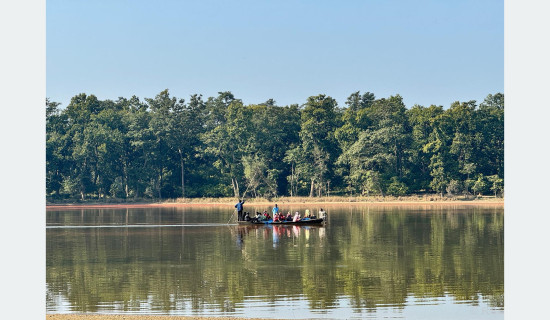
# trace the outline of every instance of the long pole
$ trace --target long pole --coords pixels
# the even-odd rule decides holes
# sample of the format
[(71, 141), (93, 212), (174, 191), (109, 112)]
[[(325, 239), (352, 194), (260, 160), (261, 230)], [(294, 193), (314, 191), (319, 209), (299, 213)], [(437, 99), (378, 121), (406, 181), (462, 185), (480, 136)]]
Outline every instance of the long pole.
[(230, 218), (227, 223), (228, 225), (230, 221), (231, 221), (235, 214), (235, 212), (233, 212)]

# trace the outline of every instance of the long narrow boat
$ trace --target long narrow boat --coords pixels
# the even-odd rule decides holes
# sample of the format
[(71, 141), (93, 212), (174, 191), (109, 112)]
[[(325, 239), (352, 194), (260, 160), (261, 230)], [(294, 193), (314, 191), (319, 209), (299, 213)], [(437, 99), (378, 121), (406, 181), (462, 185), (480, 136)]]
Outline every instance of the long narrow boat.
[(310, 218), (305, 218), (303, 219), (295, 222), (291, 221), (285, 221), (273, 222), (273, 220), (261, 221), (238, 221), (236, 222), (240, 225), (252, 225), (250, 224), (259, 225), (264, 225), (262, 224), (271, 225), (305, 225), (320, 224), (326, 221), (322, 218), (308, 219)]

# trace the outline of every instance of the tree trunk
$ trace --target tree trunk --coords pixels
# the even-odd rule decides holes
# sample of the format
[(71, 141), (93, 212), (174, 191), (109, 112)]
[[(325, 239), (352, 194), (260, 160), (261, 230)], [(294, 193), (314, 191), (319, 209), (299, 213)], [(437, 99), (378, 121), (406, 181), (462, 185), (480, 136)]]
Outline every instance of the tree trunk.
[(314, 191), (314, 179), (312, 179), (311, 182), (310, 195), (308, 196), (313, 197)]
[(237, 178), (232, 177), (231, 180), (232, 178), (232, 184), (234, 192), (234, 196), (237, 198), (239, 198), (239, 188), (238, 183), (236, 179)]
[(128, 163), (124, 162), (123, 171), (124, 178), (124, 182), (125, 198), (127, 199), (129, 196), (128, 177), (127, 168), (127, 164)]
[(294, 162), (290, 168), (290, 195), (292, 198), (292, 196), (294, 189)]
[(162, 199), (161, 195), (162, 181), (162, 174), (163, 168), (161, 167), (159, 171), (159, 176), (158, 191), (159, 199)]
[[(181, 164), (181, 178), (182, 194), (182, 198), (186, 197), (185, 196), (184, 174), (184, 162), (182, 157), (180, 158)], [(180, 155), (181, 157), (181, 152)]]
[(79, 185), (79, 189), (82, 201), (83, 200), (85, 199), (85, 187), (84, 182), (83, 180), (87, 170), (87, 158), (85, 158), (83, 163), (81, 167), (80, 168), (80, 174), (78, 175)]

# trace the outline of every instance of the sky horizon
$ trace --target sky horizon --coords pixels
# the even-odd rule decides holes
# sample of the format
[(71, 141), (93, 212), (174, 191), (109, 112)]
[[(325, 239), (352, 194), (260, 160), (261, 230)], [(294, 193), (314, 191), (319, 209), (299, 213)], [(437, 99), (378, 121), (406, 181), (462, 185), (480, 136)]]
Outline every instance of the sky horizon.
[(337, 3), (328, 1), (286, 1), (268, 2), (243, 1), (228, 3), (216, 0), (154, 3), (147, 1), (73, 1), (49, 0), (46, 5), (46, 96), (65, 107), (72, 97), (80, 93), (93, 94), (102, 100), (126, 97), (152, 98), (164, 89), (168, 89), (171, 95), (188, 101), (191, 94), (202, 94), (205, 99), (223, 91), (230, 91), (245, 104), (257, 104), (273, 98), (280, 106), (305, 103), (309, 96), (325, 94), (334, 98), (342, 108), (348, 96), (354, 92), (373, 92), (378, 99), (400, 94), (408, 109), (416, 104), (425, 106), (438, 105), (448, 108), (452, 102), (476, 100), (479, 105), (488, 94), (504, 93), (504, 1), (469, 1), (452, 2), (430, 1), (401, 2), (397, 1), (350, 1)]

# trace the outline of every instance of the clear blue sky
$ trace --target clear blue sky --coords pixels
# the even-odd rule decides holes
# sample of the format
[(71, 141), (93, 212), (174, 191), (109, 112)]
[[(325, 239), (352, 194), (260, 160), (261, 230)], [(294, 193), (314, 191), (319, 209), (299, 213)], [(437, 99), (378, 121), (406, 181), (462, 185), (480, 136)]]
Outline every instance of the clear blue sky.
[(230, 91), (246, 104), (263, 102), (272, 97), (280, 105), (305, 102), (308, 96), (324, 93), (335, 98), (341, 107), (352, 91), (373, 92), (377, 98), (400, 94), (407, 106), (436, 104), (447, 107), (454, 101), (483, 100), (486, 95), (504, 91), (504, 0), (416, 1), (289, 1), (285, 0), (269, 1), (138, 1), (134, 0), (88, 1), (47, 0), (46, 5), (47, 18), (46, 37), (47, 97), (66, 106), (72, 96), (82, 92), (113, 100), (120, 96), (153, 97), (167, 87), (172, 95), (188, 100), (189, 95), (199, 93), (206, 97), (217, 95), (217, 91)]

